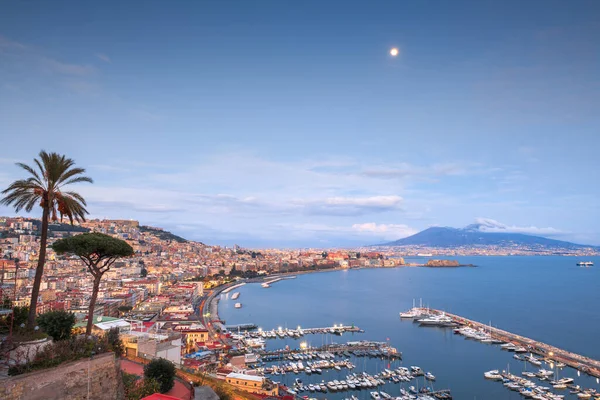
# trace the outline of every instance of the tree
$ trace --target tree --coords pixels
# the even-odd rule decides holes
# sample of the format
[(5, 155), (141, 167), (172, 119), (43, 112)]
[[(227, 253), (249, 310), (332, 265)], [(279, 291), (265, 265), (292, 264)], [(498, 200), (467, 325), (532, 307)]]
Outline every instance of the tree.
[(118, 311), (122, 313), (126, 313), (130, 312), (133, 308), (134, 307), (130, 306), (123, 305), (118, 307)]
[(104, 273), (108, 271), (113, 263), (119, 258), (132, 256), (134, 253), (133, 248), (125, 241), (100, 233), (85, 233), (56, 241), (52, 246), (53, 250), (59, 255), (66, 254), (72, 254), (80, 258), (86, 266), (94, 279), (92, 296), (90, 301), (86, 331), (86, 335), (90, 336), (93, 324), (93, 314), (101, 279)]
[(123, 375), (123, 379), (125, 395), (125, 400), (138, 400), (147, 396), (154, 394), (160, 390), (160, 385), (156, 380), (152, 379), (140, 379), (138, 376), (124, 372)]
[(165, 359), (160, 358), (150, 361), (144, 368), (144, 377), (147, 379), (154, 379), (159, 382), (160, 388), (160, 393), (165, 393), (169, 391), (174, 385), (174, 378), (176, 373), (174, 364), (170, 361)]
[(37, 310), (37, 303), (45, 262), (49, 220), (58, 221), (57, 211), (62, 221), (63, 216), (67, 216), (72, 225), (74, 221), (84, 221), (87, 213), (85, 199), (76, 192), (62, 190), (68, 185), (83, 182), (93, 183), (91, 178), (83, 175), (86, 169), (74, 167), (75, 161), (57, 153), (48, 153), (42, 150), (39, 154), (39, 159), (33, 159), (38, 169), (23, 163), (16, 164), (30, 174), (28, 178), (15, 181), (1, 193), (6, 196), (0, 200), (0, 204), (8, 206), (13, 205), (17, 213), (23, 209), (27, 212), (31, 212), (37, 203), (42, 209), (42, 222), (39, 255), (32, 291), (27, 325), (27, 329), (33, 329)]
[(40, 315), (37, 318), (38, 325), (49, 335), (56, 341), (64, 340), (70, 338), (72, 329), (75, 323), (75, 315), (65, 311), (51, 311)]
[(119, 357), (125, 353), (125, 349), (122, 341), (120, 337), (119, 328), (113, 327), (107, 332), (106, 337), (108, 343), (113, 352)]

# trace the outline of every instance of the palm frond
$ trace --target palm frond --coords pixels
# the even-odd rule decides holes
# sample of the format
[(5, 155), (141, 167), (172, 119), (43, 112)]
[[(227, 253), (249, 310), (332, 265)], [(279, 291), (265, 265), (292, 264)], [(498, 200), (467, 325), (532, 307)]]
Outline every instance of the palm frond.
[(77, 177), (65, 182), (62, 186), (71, 184), (84, 182), (93, 183), (93, 179), (88, 177)]
[(75, 162), (71, 159), (54, 152), (50, 153), (42, 150), (34, 161), (35, 165), (39, 171), (25, 163), (18, 163), (17, 165), (32, 175), (26, 179), (22, 179), (15, 181), (6, 189), (2, 193), (4, 197), (0, 200), (0, 204), (13, 206), (17, 212), (24, 209), (30, 212), (37, 203), (44, 207), (48, 207), (52, 218), (56, 219), (57, 212), (68, 216), (72, 224), (73, 220), (84, 220), (87, 213), (85, 199), (76, 192), (61, 193), (61, 187), (69, 184), (83, 182), (94, 182), (91, 178), (80, 175), (86, 172), (84, 168), (73, 168)]
[(73, 220), (80, 221), (85, 221), (85, 215), (88, 213), (85, 207), (78, 200), (67, 193), (62, 193), (60, 200), (60, 206), (59, 210), (62, 215), (66, 215), (70, 220), (71, 224), (73, 223)]
[(16, 163), (16, 165), (22, 168), (28, 172), (33, 175), (33, 177), (28, 179), (35, 179), (35, 182), (41, 186), (42, 186), (42, 180), (39, 175), (33, 168), (26, 164), (22, 163)]

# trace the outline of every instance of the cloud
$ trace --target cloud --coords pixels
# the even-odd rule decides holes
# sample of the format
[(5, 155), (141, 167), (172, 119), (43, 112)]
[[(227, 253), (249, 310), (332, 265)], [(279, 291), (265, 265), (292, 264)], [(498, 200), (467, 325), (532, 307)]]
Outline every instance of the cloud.
[(111, 63), (111, 61), (110, 57), (105, 54), (101, 53), (94, 54), (98, 59), (107, 63)]
[(351, 227), (356, 231), (385, 239), (394, 240), (410, 236), (418, 232), (419, 231), (403, 224), (379, 224), (372, 222), (369, 223), (355, 224)]
[(567, 233), (551, 227), (541, 228), (533, 226), (510, 226), (489, 218), (476, 218), (476, 223), (478, 226), (478, 230), (484, 232), (519, 233), (546, 236), (561, 235)]
[(296, 204), (303, 208), (306, 213), (310, 215), (354, 216), (388, 211), (401, 210), (400, 206), (402, 202), (402, 197), (393, 195), (387, 196), (355, 197), (331, 197), (319, 200), (297, 201)]
[(6, 48), (19, 49), (23, 50), (27, 48), (28, 47), (19, 42), (11, 40), (1, 35), (0, 36), (0, 49), (2, 48)]
[(416, 166), (411, 164), (403, 163), (395, 167), (381, 167), (364, 169), (360, 174), (367, 177), (386, 179), (398, 179), (414, 177), (421, 178), (431, 178), (445, 176), (456, 176), (476, 172), (475, 165), (457, 163), (435, 164), (428, 166)]
[(93, 74), (97, 71), (93, 66), (89, 65), (72, 64), (60, 62), (54, 59), (44, 57), (41, 59), (44, 66), (51, 71), (62, 74), (66, 75), (81, 76), (88, 76)]

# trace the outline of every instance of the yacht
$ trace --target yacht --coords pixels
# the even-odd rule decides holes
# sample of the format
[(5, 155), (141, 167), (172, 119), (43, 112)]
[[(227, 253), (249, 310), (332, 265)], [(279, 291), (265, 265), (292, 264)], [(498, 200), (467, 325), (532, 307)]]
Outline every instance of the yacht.
[(436, 377), (430, 372), (427, 372), (425, 375), (425, 379), (432, 381), (435, 381)]
[(231, 299), (236, 300), (240, 295), (240, 293), (238, 292), (234, 292), (231, 298)]
[(371, 397), (375, 400), (380, 400), (381, 398), (378, 392), (374, 391), (372, 392), (370, 392)]
[(423, 372), (420, 367), (416, 366), (412, 366), (410, 367), (412, 375), (416, 376), (423, 375)]
[(528, 355), (530, 356), (525, 357), (526, 361), (530, 362), (532, 364), (537, 366), (541, 366), (542, 362), (532, 354)]
[(436, 315), (428, 317), (429, 318), (419, 319), (418, 321), (421, 325), (438, 326), (444, 326), (453, 324), (453, 322), (452, 318), (445, 315), (446, 314), (442, 314), (440, 315)]
[(578, 261), (577, 266), (587, 267), (590, 267), (594, 265), (592, 261), (582, 261), (584, 262), (579, 262)]
[(412, 309), (406, 312), (399, 312), (400, 318), (408, 319), (412, 319), (420, 316), (420, 312), (416, 309)]
[(242, 304), (238, 302), (239, 303), (235, 303), (235, 308), (239, 308), (238, 309), (242, 307)]
[(388, 400), (392, 398), (392, 396), (391, 396), (385, 392), (383, 391), (381, 391), (379, 392), (382, 398)]
[(484, 377), (487, 379), (492, 380), (502, 380), (503, 378), (500, 374), (498, 370), (492, 370), (484, 373)]

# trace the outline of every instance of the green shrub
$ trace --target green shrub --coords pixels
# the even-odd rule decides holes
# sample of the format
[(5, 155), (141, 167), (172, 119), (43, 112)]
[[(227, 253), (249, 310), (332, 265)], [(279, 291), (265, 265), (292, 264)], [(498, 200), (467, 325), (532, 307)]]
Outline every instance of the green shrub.
[(39, 315), (37, 318), (37, 323), (43, 331), (44, 331), (56, 341), (66, 340), (70, 338), (72, 329), (75, 323), (75, 315), (65, 311), (52, 311)]
[(73, 337), (69, 339), (53, 342), (43, 347), (30, 362), (23, 364), (11, 366), (8, 371), (8, 375), (17, 375), (47, 368), (51, 368), (63, 363), (73, 361), (87, 357), (91, 357), (95, 354), (101, 354), (110, 351), (110, 346), (107, 340), (106, 336), (99, 338), (93, 337)]
[(159, 383), (160, 387), (160, 392), (165, 393), (169, 391), (174, 385), (174, 380), (176, 372), (174, 364), (168, 360), (160, 358), (162, 359), (155, 359), (151, 361), (144, 368), (144, 377), (147, 379), (155, 379)]
[(120, 337), (118, 328), (114, 327), (109, 330), (106, 335), (106, 339), (112, 351), (119, 357), (123, 355), (125, 351), (124, 346)]
[(130, 374), (123, 372), (123, 380), (125, 395), (125, 400), (137, 400), (155, 393), (159, 392), (160, 386), (158, 382), (154, 379), (141, 379), (138, 375)]

